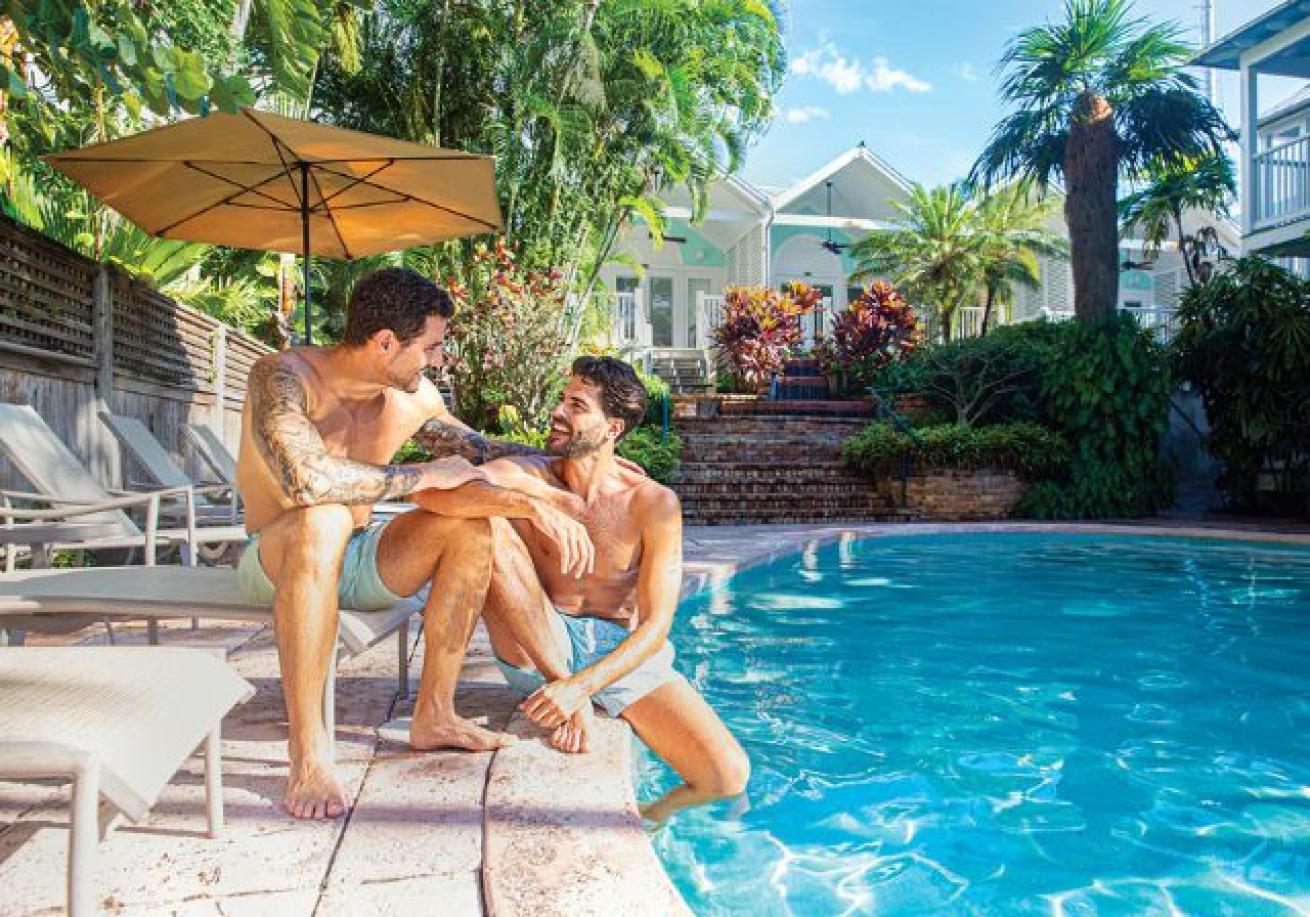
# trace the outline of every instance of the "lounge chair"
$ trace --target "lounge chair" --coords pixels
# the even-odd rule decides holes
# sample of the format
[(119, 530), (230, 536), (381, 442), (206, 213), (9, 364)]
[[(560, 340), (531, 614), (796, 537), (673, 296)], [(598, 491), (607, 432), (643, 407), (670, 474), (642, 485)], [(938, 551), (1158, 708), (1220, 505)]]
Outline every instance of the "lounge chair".
[[(147, 492), (113, 491), (103, 488), (33, 409), (26, 405), (0, 403), (0, 450), (38, 492), (0, 491), (0, 516), (5, 522), (52, 521), (60, 519), (111, 524), (116, 528), (113, 536), (58, 545), (54, 547), (87, 550), (119, 548), (144, 548), (153, 540), (180, 545), (184, 564), (195, 565), (201, 543), (243, 543), (247, 537), (243, 527), (234, 525), (200, 527), (196, 526), (194, 492), (190, 486), (169, 487)], [(165, 501), (182, 504), (183, 527), (158, 528), (159, 512)], [(146, 507), (146, 533), (123, 510), (130, 507)], [(42, 509), (15, 507), (15, 502), (48, 505)], [(154, 564), (153, 551), (147, 551), (145, 563)], [(153, 537), (148, 537), (151, 526), (156, 526)]]
[[(14, 615), (25, 620), (87, 615), (99, 618), (211, 618), (272, 624), (272, 609), (248, 603), (241, 594), (236, 572), (229, 569), (156, 566), (29, 570), (0, 575), (0, 624)], [(399, 689), (402, 697), (408, 695), (408, 619), (424, 606), (424, 591), (383, 611), (363, 612), (346, 609), (340, 610), (336, 662), (352, 658), (397, 633)], [(330, 666), (324, 689), (324, 721), (329, 741), (335, 732), (336, 664)]]
[(205, 784), (209, 835), (216, 838), (223, 825), (220, 725), (234, 705), (251, 697), (254, 689), (211, 652), (180, 648), (50, 647), (0, 650), (0, 779), (21, 781), (60, 779), (73, 781), (67, 875), (67, 911), (74, 917), (89, 917), (97, 912), (94, 882), (97, 847), (120, 816), (138, 822), (149, 810), (180, 765), (203, 743), (205, 759)]
[(152, 480), (132, 488), (140, 490), (150, 487), (179, 487), (190, 486), (197, 495), (220, 501), (225, 505), (197, 505), (197, 518), (209, 522), (222, 522), (235, 525), (239, 520), (239, 499), (235, 488), (229, 484), (204, 484), (195, 482), (181, 469), (146, 425), (136, 418), (102, 411), (99, 418), (113, 434), (124, 451), (130, 455)]

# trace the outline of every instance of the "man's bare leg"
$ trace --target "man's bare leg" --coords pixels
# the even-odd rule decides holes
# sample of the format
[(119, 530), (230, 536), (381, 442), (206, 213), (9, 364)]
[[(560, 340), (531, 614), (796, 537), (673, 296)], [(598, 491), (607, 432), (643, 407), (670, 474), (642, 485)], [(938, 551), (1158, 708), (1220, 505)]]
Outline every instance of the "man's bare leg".
[[(501, 519), (492, 519), (495, 542), (493, 572), (483, 617), (493, 648), (499, 658), (510, 665), (521, 668), (536, 668), (549, 682), (571, 675), (567, 662), (568, 650), (560, 644), (548, 616), (554, 612), (535, 571), (529, 552), (509, 522)], [(551, 745), (559, 750), (571, 753), (588, 751), (592, 712), (589, 704), (551, 733)]]
[(477, 751), (494, 749), (512, 743), (512, 737), (480, 727), (457, 715), (454, 706), (454, 694), (471, 635), (486, 597), (492, 566), (492, 540), (490, 524), (486, 519), (456, 519), (418, 510), (397, 517), (386, 526), (379, 543), (377, 561), (382, 582), (396, 595), (412, 595), (429, 582), (433, 584), (424, 612), (425, 656), (410, 734), (411, 746), (423, 750), (451, 747)]
[(290, 510), (260, 531), (260, 562), (276, 589), (273, 611), (281, 677), (288, 719), (290, 771), (283, 807), (296, 818), (336, 818), (345, 812), (345, 792), (333, 771), (323, 727), (322, 695), (337, 638), (338, 584), (344, 551), (354, 526), (350, 511), (342, 505), (326, 505)]
[(685, 782), (654, 802), (642, 807), (643, 817), (661, 823), (679, 809), (744, 792), (750, 773), (749, 759), (739, 744), (713, 710), (693, 687), (681, 678), (662, 686), (625, 709), (622, 714), (645, 744), (680, 775)]

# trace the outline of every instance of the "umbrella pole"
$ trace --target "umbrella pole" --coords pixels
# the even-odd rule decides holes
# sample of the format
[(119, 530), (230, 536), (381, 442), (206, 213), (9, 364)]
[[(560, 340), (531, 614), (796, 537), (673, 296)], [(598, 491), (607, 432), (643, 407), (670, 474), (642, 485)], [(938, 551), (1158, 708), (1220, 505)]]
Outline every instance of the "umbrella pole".
[(312, 345), (312, 305), (310, 283), (310, 242), (308, 188), (309, 164), (302, 161), (299, 165), (301, 176), (301, 193), (302, 251), (303, 287), (305, 308), (304, 321), (305, 341), (306, 345)]

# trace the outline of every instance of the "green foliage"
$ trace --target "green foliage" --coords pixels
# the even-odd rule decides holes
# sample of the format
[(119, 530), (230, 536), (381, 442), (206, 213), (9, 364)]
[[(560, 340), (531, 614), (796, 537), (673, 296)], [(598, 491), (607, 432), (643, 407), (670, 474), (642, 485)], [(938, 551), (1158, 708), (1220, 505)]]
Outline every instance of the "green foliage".
[(964, 426), (979, 426), (1010, 421), (1040, 421), (1043, 416), (1041, 385), (1044, 369), (1051, 363), (1053, 347), (1064, 331), (1063, 326), (1045, 322), (1031, 322), (1003, 327), (984, 337), (966, 338), (922, 348), (900, 364), (891, 366), (878, 377), (880, 386), (922, 396), (932, 408), (946, 412), (954, 423)]
[(992, 468), (1010, 470), (1030, 480), (1063, 476), (1069, 464), (1070, 450), (1061, 436), (1035, 423), (1017, 422), (979, 428), (950, 424), (922, 428), (912, 437), (887, 423), (873, 423), (842, 444), (843, 460), (852, 468), (875, 477), (899, 473), (902, 456), (909, 455), (914, 469), (973, 469)]
[(655, 374), (648, 374), (638, 367), (634, 367), (638, 377), (645, 387), (648, 399), (648, 404), (644, 423), (658, 427), (662, 427), (664, 420), (664, 403), (671, 400), (671, 390), (667, 382)]
[(1018, 511), (1044, 518), (1084, 518), (1149, 515), (1170, 504), (1174, 496), (1173, 474), (1161, 455), (1161, 439), (1167, 427), (1171, 382), (1165, 355), (1150, 332), (1139, 328), (1131, 316), (1112, 314), (1096, 322), (1063, 322), (1042, 373), (1041, 392), (1048, 423), (1073, 446), (1068, 482), (1044, 482), (1032, 488), (1021, 501)]
[(1266, 477), (1275, 491), (1274, 499), (1286, 507), (1288, 494), (1310, 491), (1310, 284), (1259, 257), (1246, 257), (1204, 285), (1191, 288), (1180, 303), (1174, 347), (1175, 363), (1180, 378), (1192, 383), (1201, 394), (1211, 428), (1208, 447), (1224, 466), (1218, 483), (1234, 503), (1248, 509), (1259, 509), (1260, 478)]
[(618, 442), (617, 454), (641, 466), (653, 480), (666, 484), (672, 481), (679, 467), (682, 444), (679, 437), (670, 432), (665, 443), (661, 441), (661, 430), (657, 427), (643, 425), (633, 430)]
[(448, 330), (449, 354), (447, 365), (453, 381), (457, 416), (477, 429), (494, 429), (503, 406), (512, 406), (526, 430), (544, 429), (550, 409), (554, 406), (574, 351), (561, 333), (566, 307), (566, 291), (556, 270), (529, 270), (520, 264), (506, 245), (499, 243), (493, 248), (478, 246), (462, 277), (449, 277), (446, 286), (457, 308)]

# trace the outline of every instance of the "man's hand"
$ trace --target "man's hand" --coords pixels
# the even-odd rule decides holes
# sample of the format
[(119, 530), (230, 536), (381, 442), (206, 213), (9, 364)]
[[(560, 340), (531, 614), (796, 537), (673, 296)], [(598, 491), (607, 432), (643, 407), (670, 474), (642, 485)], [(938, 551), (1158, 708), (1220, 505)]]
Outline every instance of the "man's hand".
[(582, 708), (590, 703), (590, 696), (580, 684), (571, 678), (563, 678), (544, 685), (522, 702), (521, 709), (536, 724), (543, 727), (553, 729), (563, 724)]
[(586, 529), (582, 524), (554, 507), (539, 501), (535, 505), (530, 521), (545, 537), (555, 544), (560, 553), (560, 568), (562, 573), (579, 578), (594, 571), (594, 546)]
[(581, 707), (552, 733), (549, 743), (559, 751), (570, 754), (585, 753), (589, 751), (590, 730), (593, 723), (593, 714), (589, 702)]
[(484, 481), (488, 478), (485, 473), (461, 456), (448, 456), (421, 465), (424, 487), (445, 490), (454, 489), (472, 481)]

